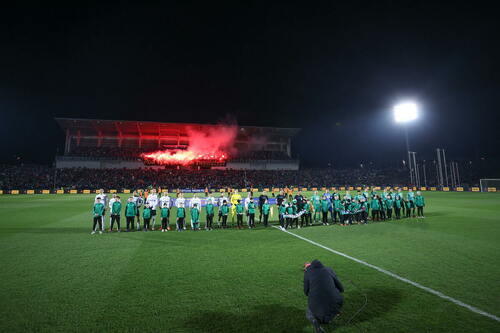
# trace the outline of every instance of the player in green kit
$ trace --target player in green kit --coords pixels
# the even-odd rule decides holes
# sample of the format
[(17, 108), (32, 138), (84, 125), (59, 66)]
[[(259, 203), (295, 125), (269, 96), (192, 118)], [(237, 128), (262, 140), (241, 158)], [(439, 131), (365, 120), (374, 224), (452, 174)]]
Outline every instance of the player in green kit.
[(423, 209), (425, 206), (425, 200), (423, 196), (420, 191), (417, 191), (415, 198), (414, 197), (416, 208), (417, 206), (417, 218), (425, 218), (423, 211)]
[(110, 232), (114, 231), (113, 230), (113, 228), (115, 221), (117, 224), (117, 232), (121, 232), (120, 222), (120, 218), (122, 205), (119, 196), (115, 196), (114, 199), (115, 199), (112, 204), (111, 207), (111, 217)]
[(322, 224), (324, 225), (328, 225), (328, 215), (330, 202), (329, 201), (326, 197), (323, 197), (321, 200), (321, 206), (322, 220)]
[(99, 234), (102, 234), (102, 223), (104, 211), (104, 205), (101, 201), (101, 197), (100, 199), (99, 197), (95, 199), (95, 202), (93, 208), (93, 228), (91, 234), (95, 234), (96, 227), (98, 224), (99, 230)]
[[(412, 217), (415, 217), (415, 195), (412, 189), (410, 188), (407, 194), (407, 202), (409, 202), (409, 208), (411, 209), (411, 213)], [(410, 217), (408, 213), (407, 212), (407, 217)], [(407, 206), (408, 208), (408, 205)]]
[(239, 229), (243, 228), (243, 217), (245, 210), (244, 204), (240, 201), (242, 200), (240, 198), (237, 202), (236, 206), (237, 228)]
[(191, 209), (190, 213), (191, 217), (191, 224), (192, 230), (196, 231), (199, 230), (199, 217), (200, 213), (198, 208), (198, 204), (196, 202)]
[(125, 207), (126, 227), (126, 231), (129, 232), (130, 230), (134, 230), (134, 224), (137, 213), (137, 206), (135, 202), (133, 197), (130, 197), (127, 201), (127, 203)]
[(248, 203), (247, 211), (248, 215), (248, 225), (250, 229), (253, 228), (255, 228), (255, 212), (256, 206), (253, 200)]
[(178, 206), (177, 209), (177, 220), (176, 224), (177, 228), (177, 231), (180, 232), (184, 230), (184, 223), (186, 215), (184, 204), (182, 201)]
[(148, 230), (150, 227), (150, 222), (152, 215), (152, 210), (149, 204), (147, 202), (144, 207), (142, 215), (143, 219), (143, 231), (148, 231)]
[(333, 223), (336, 223), (340, 221), (340, 212), (342, 208), (342, 203), (338, 194), (335, 194), (333, 200), (333, 215), (332, 217)]
[[(303, 216), (305, 217), (305, 226), (309, 226), (309, 225), (311, 222), (311, 216), (312, 218), (311, 209), (311, 204), (310, 200), (306, 199), (305, 202), (304, 208), (304, 212)], [(302, 220), (301, 222), (301, 227), (302, 225)]]
[(167, 202), (162, 202), (160, 211), (161, 223), (161, 231), (164, 232), (170, 230), (169, 221), (170, 211), (169, 206)]
[(388, 194), (386, 201), (385, 199), (386, 205), (386, 211), (387, 219), (392, 219), (392, 215), (394, 202), (391, 194)]
[(379, 212), (381, 220), (385, 221), (386, 217), (386, 199), (383, 195), (380, 199), (379, 197), (380, 209), (380, 211)]
[(375, 195), (372, 199), (370, 203), (370, 207), (372, 212), (372, 221), (379, 221), (380, 219), (380, 208), (381, 208), (379, 199), (381, 198), (377, 195)]
[(268, 201), (268, 199), (265, 199), (264, 204), (263, 202), (262, 208), (263, 222), (265, 227), (268, 227), (269, 216), (271, 212), (271, 207)]
[(393, 202), (395, 217), (396, 219), (400, 219), (401, 217), (401, 209), (404, 203), (403, 202), (402, 198), (397, 194), (395, 195), (394, 204)]
[(313, 219), (314, 223), (318, 222), (320, 217), (321, 209), (320, 198), (317, 191), (314, 191), (314, 195), (311, 198), (313, 206)]
[(212, 227), (214, 215), (214, 207), (213, 200), (208, 200), (206, 206), (205, 206), (207, 222), (206, 220), (206, 230), (212, 230)]
[[(285, 214), (288, 215), (293, 215), (293, 207), (292, 203), (288, 203), (286, 207)], [(288, 227), (292, 227), (292, 218), (290, 217), (286, 217), (286, 220), (285, 229), (288, 229)]]
[(284, 215), (286, 214), (286, 202), (283, 200), (279, 206), (278, 209), (279, 217), (280, 229), (285, 230), (285, 219)]
[(222, 219), (222, 228), (227, 228), (227, 220), (229, 212), (229, 208), (227, 200), (223, 200), (222, 206), (220, 207), (219, 212), (220, 215)]
[(412, 206), (411, 202), (406, 199), (404, 200), (404, 204), (406, 215), (405, 213), (406, 217), (406, 218), (410, 218), (411, 216), (411, 204)]

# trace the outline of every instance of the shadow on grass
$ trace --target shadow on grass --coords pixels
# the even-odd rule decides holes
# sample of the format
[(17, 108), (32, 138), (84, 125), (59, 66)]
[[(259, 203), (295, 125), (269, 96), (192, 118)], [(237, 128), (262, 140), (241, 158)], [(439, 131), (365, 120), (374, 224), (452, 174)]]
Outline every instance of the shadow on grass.
[[(400, 290), (388, 288), (372, 288), (365, 290), (355, 289), (344, 294), (345, 300), (341, 315), (336, 318), (333, 323), (334, 327), (341, 327), (349, 325), (349, 326), (367, 322), (377, 317), (383, 316), (385, 314), (396, 308), (403, 298)], [(360, 313), (355, 316), (349, 324), (348, 322), (363, 305), (365, 302), (365, 294), (367, 298), (367, 303)]]
[(206, 332), (210, 333), (219, 332), (300, 332), (310, 325), (305, 316), (305, 309), (285, 306), (277, 304), (270, 305), (258, 306), (243, 311), (239, 313), (220, 311), (200, 311), (198, 315), (187, 319), (183, 326), (189, 331), (194, 332)]

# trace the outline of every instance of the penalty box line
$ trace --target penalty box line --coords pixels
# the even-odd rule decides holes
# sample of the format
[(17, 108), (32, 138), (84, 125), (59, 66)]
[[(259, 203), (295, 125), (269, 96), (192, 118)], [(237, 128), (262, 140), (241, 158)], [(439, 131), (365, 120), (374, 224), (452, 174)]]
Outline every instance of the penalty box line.
[(353, 261), (371, 268), (390, 276), (401, 281), (423, 290), (427, 292), (449, 301), (457, 305), (465, 308), (472, 312), (476, 313), (494, 320), (500, 323), (500, 317), (498, 317), (473, 306), (467, 304), (461, 301), (446, 295), (440, 292), (403, 277), (384, 269), (348, 255), (344, 253), (337, 251), (323, 245), (301, 236), (286, 230), (283, 230), (275, 226), (272, 226), (275, 228), (293, 236), (330, 252), (346, 258)]

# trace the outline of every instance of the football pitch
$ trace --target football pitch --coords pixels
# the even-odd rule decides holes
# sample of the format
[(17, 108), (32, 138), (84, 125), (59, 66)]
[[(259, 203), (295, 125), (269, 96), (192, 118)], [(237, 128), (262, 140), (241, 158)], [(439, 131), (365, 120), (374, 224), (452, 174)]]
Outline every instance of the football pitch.
[[(409, 219), (349, 226), (315, 226), (289, 231), (300, 238), (272, 227), (240, 230), (234, 229), (208, 231), (107, 233), (91, 235), (93, 195), (0, 195), (0, 332), (309, 332), (313, 330), (305, 316), (307, 300), (303, 293), (303, 262), (319, 259), (336, 271), (346, 290), (343, 313), (333, 321), (337, 332), (500, 332), (500, 193), (459, 193), (425, 192), (426, 219)], [(457, 300), (493, 316), (488, 317), (374, 268), (328, 250), (337, 251)], [(200, 219), (204, 227), (205, 215), (204, 209)], [(169, 220), (174, 226), (175, 210)], [(273, 221), (274, 226), (277, 218), (275, 210)], [(361, 312), (350, 320), (361, 307)]]

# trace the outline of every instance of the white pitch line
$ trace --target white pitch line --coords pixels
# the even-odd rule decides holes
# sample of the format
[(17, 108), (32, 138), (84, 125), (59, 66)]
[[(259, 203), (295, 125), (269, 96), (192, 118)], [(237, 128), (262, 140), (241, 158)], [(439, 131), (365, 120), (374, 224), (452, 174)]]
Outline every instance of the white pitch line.
[(324, 249), (335, 254), (339, 255), (356, 262), (371, 268), (404, 282), (414, 286), (453, 303), (469, 310), (472, 312), (479, 314), (494, 320), (500, 323), (500, 317), (498, 317), (473, 306), (467, 304), (459, 300), (455, 299), (440, 292), (403, 277), (379, 267), (371, 264), (338, 251), (332, 249), (318, 243), (296, 234), (285, 230), (281, 230), (279, 227), (273, 226), (275, 228), (309, 243)]

